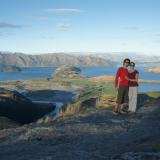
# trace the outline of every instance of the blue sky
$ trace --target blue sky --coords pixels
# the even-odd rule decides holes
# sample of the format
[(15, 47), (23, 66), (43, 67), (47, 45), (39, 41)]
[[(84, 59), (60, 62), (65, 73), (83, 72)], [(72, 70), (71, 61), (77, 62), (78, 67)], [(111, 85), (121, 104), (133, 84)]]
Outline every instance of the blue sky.
[(140, 52), (152, 55), (160, 55), (160, 8), (159, 10), (160, 0), (0, 0), (0, 51), (22, 52), (27, 54), (62, 52)]

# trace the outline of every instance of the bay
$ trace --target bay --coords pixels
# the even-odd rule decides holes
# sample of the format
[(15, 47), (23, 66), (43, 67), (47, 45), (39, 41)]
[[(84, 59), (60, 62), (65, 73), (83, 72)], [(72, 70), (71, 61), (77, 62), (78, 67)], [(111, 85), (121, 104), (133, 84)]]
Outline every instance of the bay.
[[(0, 68), (0, 82), (4, 82), (7, 81), (24, 79), (41, 78), (52, 78), (51, 74), (55, 72), (55, 70), (59, 67), (28, 67), (26, 68), (21, 68), (22, 70), (22, 72), (14, 73), (2, 72), (2, 70), (4, 69)], [(121, 63), (116, 66), (106, 67), (79, 67), (81, 70), (81, 75), (87, 76), (91, 78), (105, 75), (111, 75), (115, 76), (117, 71), (119, 67), (122, 67)], [(160, 81), (160, 74), (156, 73), (144, 72), (145, 71), (141, 68), (154, 67), (159, 67), (155, 65), (156, 66), (138, 66), (138, 65), (134, 68), (139, 71), (139, 77), (140, 79), (149, 80), (155, 80)], [(139, 86), (139, 92), (154, 91), (160, 91), (160, 84), (144, 83), (140, 83)], [(128, 69), (129, 71), (129, 66)]]

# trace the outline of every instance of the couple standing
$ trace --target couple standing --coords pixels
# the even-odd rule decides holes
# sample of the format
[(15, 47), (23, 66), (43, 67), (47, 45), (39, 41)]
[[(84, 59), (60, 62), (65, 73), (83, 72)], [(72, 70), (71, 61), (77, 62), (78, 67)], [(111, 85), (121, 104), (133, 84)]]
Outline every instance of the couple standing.
[[(116, 103), (114, 111), (114, 115), (119, 115), (118, 110), (118, 106), (121, 105), (120, 113), (123, 114), (127, 114), (127, 112), (131, 113), (135, 113), (136, 111), (137, 103), (138, 85), (138, 76), (139, 72), (133, 68), (135, 67), (135, 62), (130, 62), (130, 59), (125, 59), (123, 63), (123, 67), (119, 68), (116, 75), (115, 82), (115, 89), (118, 90), (117, 102)], [(127, 100), (128, 96), (128, 91), (129, 93), (129, 109), (125, 111), (124, 110), (124, 104)], [(127, 68), (130, 64), (130, 71), (127, 70)], [(119, 83), (119, 90), (118, 87), (118, 81)], [(119, 78), (120, 76), (120, 80)]]

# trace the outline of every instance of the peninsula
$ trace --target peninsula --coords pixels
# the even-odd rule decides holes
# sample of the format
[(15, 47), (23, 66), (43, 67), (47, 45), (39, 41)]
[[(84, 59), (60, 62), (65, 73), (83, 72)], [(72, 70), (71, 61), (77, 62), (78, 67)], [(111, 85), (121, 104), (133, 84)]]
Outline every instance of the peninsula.
[(156, 73), (160, 73), (160, 66), (158, 67), (154, 68), (156, 67), (152, 67), (146, 68), (145, 72), (151, 72)]
[(21, 72), (21, 69), (19, 67), (15, 66), (8, 66), (2, 71), (5, 72)]

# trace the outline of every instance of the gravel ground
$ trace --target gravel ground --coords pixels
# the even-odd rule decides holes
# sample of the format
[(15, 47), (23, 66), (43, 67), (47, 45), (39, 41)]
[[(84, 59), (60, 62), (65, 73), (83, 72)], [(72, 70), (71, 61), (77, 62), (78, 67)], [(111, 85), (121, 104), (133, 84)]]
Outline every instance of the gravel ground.
[(50, 124), (50, 126), (45, 126), (25, 125), (21, 127), (14, 129), (7, 129), (0, 131), (0, 159), (5, 160), (73, 160), (92, 160), (111, 159), (111, 156), (115, 154), (122, 154), (126, 152), (153, 152), (152, 148), (155, 143), (160, 142), (160, 105), (156, 105), (152, 106), (143, 106), (139, 107), (137, 112), (134, 116), (129, 114), (125, 115), (114, 116), (112, 112), (108, 110), (95, 110), (91, 112), (77, 114), (73, 116), (64, 117), (55, 124)]

